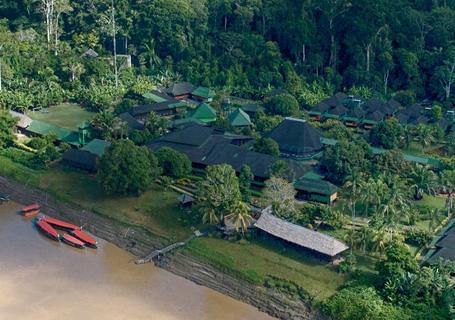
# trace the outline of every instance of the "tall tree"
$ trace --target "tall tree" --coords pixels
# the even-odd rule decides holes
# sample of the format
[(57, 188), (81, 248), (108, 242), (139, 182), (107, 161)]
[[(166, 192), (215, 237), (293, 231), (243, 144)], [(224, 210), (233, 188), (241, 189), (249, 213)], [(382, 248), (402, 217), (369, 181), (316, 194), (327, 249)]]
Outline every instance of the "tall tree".
[(242, 234), (245, 234), (245, 232), (248, 228), (249, 227), (252, 220), (251, 213), (251, 208), (244, 202), (240, 201), (230, 209), (230, 213), (225, 217), (228, 219), (233, 223), (236, 230), (237, 231), (241, 230)]
[(1, 149), (11, 144), (14, 140), (13, 129), (18, 119), (14, 119), (9, 113), (8, 111), (0, 108), (0, 149)]
[(412, 183), (412, 187), (416, 189), (415, 190), (414, 199), (419, 200), (423, 198), (423, 193), (430, 194), (434, 193), (436, 186), (437, 182), (437, 178), (436, 174), (427, 167), (417, 164), (412, 167), (412, 170), (409, 177)]
[(206, 172), (206, 178), (199, 183), (198, 196), (202, 203), (203, 220), (206, 222), (224, 224), (224, 218), (240, 201), (241, 197), (240, 193), (239, 182), (234, 169), (229, 165), (224, 164), (218, 165), (208, 166)]
[(441, 184), (447, 194), (446, 206), (447, 210), (447, 215), (450, 216), (453, 208), (453, 199), (455, 191), (455, 170), (446, 170), (441, 173), (440, 180), (441, 180)]
[(135, 146), (132, 141), (124, 140), (120, 140), (112, 143), (112, 145), (100, 159), (98, 177), (107, 194), (131, 194), (138, 195), (145, 191), (159, 175), (160, 171), (156, 157), (150, 152), (148, 148)]
[(295, 199), (296, 191), (291, 183), (290, 183), (284, 179), (276, 177), (273, 177), (265, 182), (265, 188), (263, 192), (263, 198), (266, 205), (272, 205), (274, 213), (279, 216), (284, 217), (289, 217), (296, 211), (295, 204)]

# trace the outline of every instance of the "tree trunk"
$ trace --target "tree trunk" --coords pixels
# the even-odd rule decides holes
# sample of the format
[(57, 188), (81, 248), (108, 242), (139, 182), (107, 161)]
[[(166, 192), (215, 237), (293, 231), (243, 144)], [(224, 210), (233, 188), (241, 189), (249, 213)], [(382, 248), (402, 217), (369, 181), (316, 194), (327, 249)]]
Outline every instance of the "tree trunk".
[(388, 81), (390, 73), (390, 70), (387, 70), (384, 74), (384, 78), (383, 76), (384, 82), (384, 95), (387, 96), (388, 85)]
[(114, 70), (115, 82), (115, 86), (118, 87), (118, 77), (117, 62), (116, 43), (116, 32), (115, 21), (115, 17), (114, 0), (111, 1), (112, 7), (112, 25), (113, 41), (114, 61)]
[(371, 43), (369, 43), (366, 47), (366, 72), (369, 73), (370, 71), (370, 63), (371, 47)]
[(306, 61), (306, 45), (304, 44), (302, 44), (302, 63), (303, 65)]
[(447, 207), (448, 217), (450, 217), (452, 208), (453, 208), (453, 193), (449, 191), (447, 199), (447, 205), (446, 205)]
[(55, 37), (55, 49), (54, 47), (55, 52), (54, 52), (56, 57), (58, 54), (58, 26), (60, 14), (60, 12), (58, 12), (56, 17), (55, 26), (55, 31), (54, 29)]

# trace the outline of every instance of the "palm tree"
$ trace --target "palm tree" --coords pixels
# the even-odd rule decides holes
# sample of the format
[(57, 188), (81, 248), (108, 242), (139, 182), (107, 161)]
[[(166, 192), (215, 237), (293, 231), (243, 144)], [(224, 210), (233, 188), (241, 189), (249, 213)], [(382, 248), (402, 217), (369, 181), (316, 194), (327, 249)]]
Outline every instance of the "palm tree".
[(112, 124), (112, 128), (111, 126), (110, 130), (112, 137), (119, 138), (121, 139), (127, 136), (128, 130), (128, 124), (124, 121), (119, 118), (114, 118)]
[[(345, 189), (349, 191), (349, 205), (351, 212), (351, 224), (353, 227), (356, 214), (356, 208), (357, 202), (360, 197), (360, 189), (363, 184), (362, 176), (361, 172), (354, 169), (347, 178), (347, 181), (345, 185)], [(353, 233), (351, 233), (351, 255), (352, 253), (354, 241), (353, 237)]]
[(429, 222), (429, 226), (428, 224), (429, 230), (430, 232), (434, 231), (441, 221), (441, 212), (437, 209), (436, 208), (432, 208), (427, 211)]
[(215, 208), (212, 207), (207, 205), (200, 209), (203, 215), (202, 218), (203, 223), (207, 223), (214, 224), (218, 223), (220, 221), (216, 211)]
[(358, 230), (355, 235), (356, 242), (358, 242), (362, 248), (362, 252), (365, 254), (369, 244), (371, 241), (373, 235), (372, 232), (371, 228), (368, 226), (363, 226)]
[(446, 207), (447, 211), (447, 215), (450, 217), (453, 206), (453, 196), (455, 192), (455, 170), (444, 170), (441, 174), (440, 181), (441, 179), (441, 184), (447, 194)]
[(156, 52), (156, 46), (155, 41), (156, 40), (152, 39), (148, 43), (144, 44), (144, 48), (145, 50), (144, 54), (148, 59), (148, 61), (150, 69), (154, 69), (155, 65), (160, 65), (162, 61)]
[(252, 219), (251, 215), (251, 211), (249, 205), (242, 201), (240, 201), (230, 209), (231, 213), (226, 216), (226, 218), (230, 220), (234, 225), (236, 230), (237, 231), (241, 230), (242, 234), (244, 234), (250, 224)]
[(365, 207), (365, 211), (363, 212), (367, 215), (371, 204), (373, 208), (376, 212), (383, 199), (385, 194), (387, 193), (388, 188), (382, 179), (375, 179), (371, 178), (367, 180), (369, 181), (364, 181), (360, 187), (361, 191), (360, 197), (363, 202)]
[(383, 257), (384, 251), (386, 246), (388, 242), (388, 236), (386, 231), (383, 227), (378, 229), (374, 230), (373, 237), (372, 236), (373, 244), (373, 249), (380, 254), (380, 257)]
[(414, 139), (415, 137), (416, 130), (415, 126), (411, 125), (405, 125), (404, 127), (402, 139), (402, 144), (405, 148), (409, 148), (409, 147)]
[(428, 167), (420, 165), (421, 164), (417, 164), (412, 167), (412, 170), (409, 177), (412, 183), (412, 187), (415, 188), (415, 192), (414, 197), (417, 201), (423, 198), (423, 193), (432, 194), (435, 192), (436, 182), (437, 178), (433, 171), (431, 171)]
[(407, 210), (409, 207), (407, 196), (405, 192), (405, 186), (403, 182), (399, 176), (395, 175), (386, 176), (386, 184), (388, 185), (389, 189), (380, 208), (381, 213), (386, 223), (393, 225), (397, 222), (398, 215), (400, 211)]
[(416, 128), (416, 134), (417, 138), (421, 144), (422, 146), (422, 151), (424, 151), (426, 147), (427, 147), (432, 144), (435, 140), (434, 134), (434, 130), (430, 126), (423, 124), (419, 124)]

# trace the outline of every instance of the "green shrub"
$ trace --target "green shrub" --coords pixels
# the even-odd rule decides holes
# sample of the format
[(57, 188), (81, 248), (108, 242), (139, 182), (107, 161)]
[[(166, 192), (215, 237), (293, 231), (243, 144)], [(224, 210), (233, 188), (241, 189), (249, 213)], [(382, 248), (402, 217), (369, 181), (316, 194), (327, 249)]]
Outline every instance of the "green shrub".
[(432, 236), (430, 232), (417, 228), (412, 228), (408, 230), (407, 229), (405, 240), (406, 243), (420, 247), (424, 246), (432, 240)]

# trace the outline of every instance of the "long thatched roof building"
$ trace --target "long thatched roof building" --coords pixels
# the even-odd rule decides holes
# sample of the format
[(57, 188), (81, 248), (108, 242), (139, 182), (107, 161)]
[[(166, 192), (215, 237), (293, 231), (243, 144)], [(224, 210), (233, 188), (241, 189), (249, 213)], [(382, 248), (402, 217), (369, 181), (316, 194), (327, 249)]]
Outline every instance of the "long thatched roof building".
[(286, 241), (297, 246), (304, 248), (317, 254), (322, 257), (332, 259), (344, 251), (348, 249), (348, 246), (332, 237), (289, 222), (274, 216), (271, 211), (271, 206), (263, 211), (260, 217), (255, 224), (255, 227), (275, 237)]

